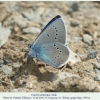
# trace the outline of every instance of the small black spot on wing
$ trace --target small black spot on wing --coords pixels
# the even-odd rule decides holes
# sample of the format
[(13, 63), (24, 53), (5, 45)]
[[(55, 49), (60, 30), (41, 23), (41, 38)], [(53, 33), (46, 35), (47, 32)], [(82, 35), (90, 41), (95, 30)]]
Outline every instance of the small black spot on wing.
[(55, 37), (55, 40), (57, 40), (57, 37)]
[(56, 44), (52, 45), (55, 46), (56, 46)]
[(58, 30), (55, 31), (58, 32)]
[(55, 34), (58, 35), (58, 33)]
[(51, 35), (47, 34), (48, 37)]
[(57, 41), (58, 43), (58, 35), (59, 35), (57, 27), (53, 25), (53, 27), (56, 33), (55, 34), (55, 39), (54, 37), (56, 43)]

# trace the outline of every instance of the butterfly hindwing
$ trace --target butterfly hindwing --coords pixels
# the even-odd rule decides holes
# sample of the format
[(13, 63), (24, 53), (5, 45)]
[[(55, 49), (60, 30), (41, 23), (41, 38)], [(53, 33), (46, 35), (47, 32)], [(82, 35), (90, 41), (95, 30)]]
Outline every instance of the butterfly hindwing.
[(47, 63), (47, 64), (52, 66), (58, 68), (62, 67), (66, 62), (67, 64), (67, 61), (69, 57), (69, 51), (68, 47), (67, 47), (60, 43), (56, 42), (53, 43), (45, 44), (43, 44), (41, 45), (36, 48), (37, 53), (36, 51), (37, 57), (35, 57), (39, 60), (44, 62)]

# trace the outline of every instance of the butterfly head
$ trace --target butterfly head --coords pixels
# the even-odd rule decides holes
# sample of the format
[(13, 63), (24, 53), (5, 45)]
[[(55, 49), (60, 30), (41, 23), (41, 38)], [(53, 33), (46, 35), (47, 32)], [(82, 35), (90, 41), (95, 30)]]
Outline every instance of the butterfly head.
[(36, 57), (36, 50), (34, 48), (33, 44), (28, 44), (28, 48), (29, 50), (28, 55), (31, 57)]

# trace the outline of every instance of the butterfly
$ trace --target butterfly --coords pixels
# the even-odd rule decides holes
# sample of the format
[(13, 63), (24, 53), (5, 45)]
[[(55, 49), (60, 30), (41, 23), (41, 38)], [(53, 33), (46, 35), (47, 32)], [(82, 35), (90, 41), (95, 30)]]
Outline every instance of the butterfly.
[(67, 34), (65, 24), (61, 16), (59, 15), (58, 15), (52, 19), (44, 28), (38, 36), (34, 43), (29, 45), (28, 46), (29, 50), (28, 54), (29, 56), (37, 59), (43, 62), (44, 62), (49, 65), (56, 68), (60, 68), (65, 65), (68, 61), (69, 55), (70, 55), (70, 51), (67, 45), (66, 46), (67, 38)]

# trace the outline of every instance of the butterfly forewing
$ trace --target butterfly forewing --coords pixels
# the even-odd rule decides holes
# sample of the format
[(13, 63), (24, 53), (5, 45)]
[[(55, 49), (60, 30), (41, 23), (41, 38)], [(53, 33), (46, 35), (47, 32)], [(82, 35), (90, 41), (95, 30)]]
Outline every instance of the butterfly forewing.
[(51, 25), (46, 25), (48, 26), (44, 29), (46, 30), (42, 30), (44, 31), (39, 35), (34, 44), (34, 45), (38, 45), (46, 43), (61, 42), (59, 43), (65, 44), (66, 42), (66, 30), (65, 25), (62, 19), (63, 18), (59, 18), (57, 19), (53, 21), (51, 21), (53, 22), (49, 24)]

